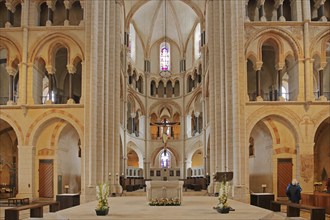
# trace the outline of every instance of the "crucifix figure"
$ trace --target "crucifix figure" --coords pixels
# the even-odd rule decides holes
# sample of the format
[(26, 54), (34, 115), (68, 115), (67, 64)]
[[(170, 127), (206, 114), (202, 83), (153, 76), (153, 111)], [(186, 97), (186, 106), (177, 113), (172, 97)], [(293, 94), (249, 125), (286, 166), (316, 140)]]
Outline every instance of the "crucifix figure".
[(163, 144), (164, 142), (164, 155), (166, 155), (167, 151), (168, 132), (167, 132), (169, 128), (175, 125), (179, 125), (181, 123), (179, 122), (171, 122), (167, 121), (164, 117), (163, 121), (159, 122), (156, 122), (150, 123), (150, 125), (154, 125), (160, 127), (162, 127), (163, 132), (161, 137), (162, 139)]

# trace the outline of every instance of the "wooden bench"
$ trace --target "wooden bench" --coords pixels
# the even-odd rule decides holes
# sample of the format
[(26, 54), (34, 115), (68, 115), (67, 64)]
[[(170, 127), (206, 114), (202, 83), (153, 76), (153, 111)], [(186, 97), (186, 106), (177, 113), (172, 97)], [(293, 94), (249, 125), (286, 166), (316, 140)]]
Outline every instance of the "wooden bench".
[(33, 203), (32, 203), (28, 205), (24, 205), (12, 208), (6, 209), (5, 210), (5, 220), (19, 220), (19, 212), (23, 210), (30, 210), (30, 217), (34, 217), (41, 218), (43, 217), (43, 207), (48, 205), (49, 207), (49, 211), (51, 212), (55, 212), (59, 210), (59, 202), (55, 201), (49, 201), (51, 202)]
[(17, 206), (19, 204), (23, 204), (21, 205), (25, 204), (29, 204), (29, 198), (8, 198), (8, 207), (11, 203)]
[(307, 205), (292, 203), (288, 201), (272, 201), (271, 204), (271, 210), (275, 212), (277, 212), (281, 211), (281, 205), (286, 205), (287, 207), (287, 217), (300, 217), (300, 211), (301, 209), (305, 210), (309, 210), (311, 214), (310, 215), (310, 220), (325, 220), (325, 209), (326, 208)]

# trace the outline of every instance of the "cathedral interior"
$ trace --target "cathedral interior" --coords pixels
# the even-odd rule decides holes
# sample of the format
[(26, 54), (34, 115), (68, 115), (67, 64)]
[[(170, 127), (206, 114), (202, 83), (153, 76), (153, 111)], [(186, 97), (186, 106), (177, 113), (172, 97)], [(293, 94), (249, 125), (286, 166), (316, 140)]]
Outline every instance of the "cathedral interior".
[(212, 193), (218, 191), (213, 176), (218, 172), (233, 172), (231, 197), (245, 202), (251, 192), (268, 192), (284, 198), (286, 186), (293, 178), (297, 179), (305, 192), (314, 192), (316, 182), (320, 182), (322, 191), (330, 174), (330, 0), (155, 0), (151, 1), (141, 0), (0, 0), (0, 197), (9, 192), (31, 198), (52, 198), (64, 192), (80, 193), (82, 202), (95, 199), (95, 185), (101, 182), (109, 182), (112, 194), (136, 190), (148, 180), (182, 180), (193, 189), (202, 189)]

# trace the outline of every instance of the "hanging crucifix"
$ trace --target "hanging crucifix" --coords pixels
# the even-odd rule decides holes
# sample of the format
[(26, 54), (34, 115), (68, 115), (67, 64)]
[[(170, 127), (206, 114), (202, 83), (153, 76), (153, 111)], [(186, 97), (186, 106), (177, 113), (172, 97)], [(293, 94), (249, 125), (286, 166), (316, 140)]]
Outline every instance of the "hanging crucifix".
[(149, 124), (152, 125), (159, 127), (162, 127), (162, 132), (163, 132), (161, 137), (162, 139), (162, 141), (164, 145), (164, 155), (166, 155), (167, 151), (167, 142), (169, 137), (168, 136), (168, 129), (171, 129), (169, 128), (175, 125), (180, 125), (180, 122), (170, 122), (168, 121), (164, 118), (162, 122), (154, 122)]

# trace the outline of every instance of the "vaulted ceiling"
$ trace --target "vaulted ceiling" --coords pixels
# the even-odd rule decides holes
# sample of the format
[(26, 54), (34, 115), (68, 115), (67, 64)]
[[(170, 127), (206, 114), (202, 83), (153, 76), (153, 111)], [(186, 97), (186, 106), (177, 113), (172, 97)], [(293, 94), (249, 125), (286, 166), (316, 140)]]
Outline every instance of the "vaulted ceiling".
[(205, 4), (206, 0), (125, 0), (125, 9), (128, 24), (132, 23), (136, 30), (137, 34), (142, 40), (143, 44), (147, 47), (149, 47), (159, 40), (167, 38), (167, 39), (175, 42), (181, 49), (184, 48), (190, 36), (193, 32), (197, 24), (202, 21), (205, 9)]

